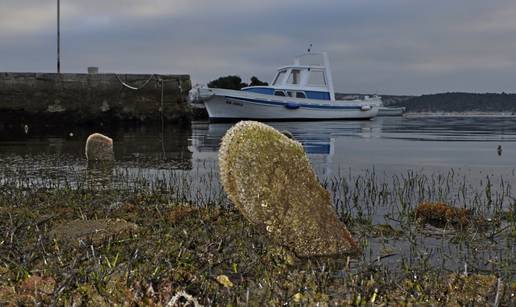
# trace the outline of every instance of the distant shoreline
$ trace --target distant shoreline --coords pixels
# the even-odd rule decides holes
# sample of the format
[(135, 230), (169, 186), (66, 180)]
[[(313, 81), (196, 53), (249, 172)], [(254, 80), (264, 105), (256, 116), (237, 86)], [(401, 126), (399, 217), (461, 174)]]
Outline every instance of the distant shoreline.
[(516, 94), (496, 93), (486, 93), (482, 94), (470, 93), (439, 93), (441, 94), (424, 95), (410, 98), (398, 97), (393, 96), (383, 102), (386, 106), (401, 107), (405, 107), (408, 113), (418, 113), (418, 115), (429, 114), (433, 116), (511, 116), (516, 113)]

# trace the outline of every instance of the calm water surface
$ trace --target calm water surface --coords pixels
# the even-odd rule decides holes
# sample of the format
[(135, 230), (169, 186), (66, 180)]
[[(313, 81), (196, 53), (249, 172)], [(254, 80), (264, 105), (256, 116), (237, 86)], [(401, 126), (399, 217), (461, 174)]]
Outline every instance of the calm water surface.
[[(360, 121), (306, 122), (298, 123), (282, 122), (269, 124), (280, 130), (288, 130), (303, 144), (319, 174), (331, 176), (343, 170), (360, 171), (373, 168), (382, 173), (397, 173), (404, 170), (415, 169), (431, 172), (447, 171), (452, 168), (474, 174), (482, 172), (497, 174), (505, 174), (516, 165), (516, 118), (393, 118), (380, 118), (370, 121)], [(192, 150), (194, 158), (214, 160), (220, 139), (232, 124), (206, 124), (198, 123), (193, 126), (192, 137)], [(497, 150), (498, 145), (503, 146), (500, 155)]]
[[(481, 118), (409, 118), (394, 117), (375, 119), (371, 121), (289, 122), (268, 122), (277, 129), (290, 131), (303, 145), (319, 175), (323, 177), (346, 172), (359, 173), (367, 169), (375, 169), (377, 173), (392, 174), (414, 169), (432, 173), (447, 172), (451, 169), (476, 177), (485, 173), (497, 175), (511, 175), (516, 164), (516, 119), (491, 117)], [(218, 147), (223, 134), (234, 124), (195, 122), (189, 127), (166, 126), (163, 134), (158, 128), (145, 127), (128, 129), (85, 129), (71, 128), (66, 130), (41, 133), (30, 129), (25, 134), (22, 127), (0, 131), (0, 158), (3, 163), (11, 166), (43, 168), (47, 166), (84, 167), (84, 142), (89, 133), (101, 131), (114, 138), (117, 167), (134, 166), (152, 169), (184, 169), (209, 168), (216, 165)], [(500, 144), (502, 151), (496, 150)]]

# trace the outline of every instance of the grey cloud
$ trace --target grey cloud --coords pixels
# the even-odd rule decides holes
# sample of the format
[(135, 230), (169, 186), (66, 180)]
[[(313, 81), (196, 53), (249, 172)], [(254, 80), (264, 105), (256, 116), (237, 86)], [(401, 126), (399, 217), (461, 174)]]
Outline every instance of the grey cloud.
[[(261, 1), (175, 1), (155, 0), (145, 1), (127, 0), (99, 1), (61, 0), (63, 4), (63, 69), (70, 72), (85, 71), (87, 66), (98, 65), (103, 72), (121, 72), (191, 73), (194, 82), (206, 82), (221, 75), (238, 74), (247, 79), (254, 75), (269, 81), (277, 66), (288, 64), (292, 57), (304, 51), (311, 42), (315, 50), (327, 50), (332, 60), (336, 89), (348, 92), (371, 92), (415, 94), (448, 91), (497, 91), (516, 92), (516, 83), (507, 80), (516, 80), (516, 3), (506, 0), (487, 1), (477, 0), (433, 1), (395, 0), (389, 1), (381, 0)], [(0, 12), (0, 71), (55, 70), (55, 5), (33, 0), (21, 1), (4, 0)]]

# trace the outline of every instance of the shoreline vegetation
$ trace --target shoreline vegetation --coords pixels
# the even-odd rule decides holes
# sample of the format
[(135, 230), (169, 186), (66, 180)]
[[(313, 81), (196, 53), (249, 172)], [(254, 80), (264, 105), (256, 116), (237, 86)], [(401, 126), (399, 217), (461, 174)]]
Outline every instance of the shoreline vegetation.
[[(359, 257), (301, 257), (275, 242), (245, 219), (225, 197), (190, 196), (195, 184), (192, 178), (178, 171), (152, 178), (117, 169), (80, 171), (66, 179), (53, 176), (35, 179), (23, 171), (2, 165), (0, 172), (0, 305), (41, 304), (101, 306), (128, 305), (170, 306), (174, 304), (275, 306), (280, 305), (395, 305), (414, 304), (447, 306), (452, 305), (507, 306), (516, 304), (514, 244), (516, 236), (516, 223), (514, 202), (507, 183), (486, 181), (483, 185), (474, 187), (464, 178), (457, 178), (454, 173), (432, 176), (409, 172), (383, 183), (373, 171), (354, 177), (337, 177), (322, 183), (331, 192), (338, 217), (345, 222), (364, 250)], [(440, 216), (430, 214), (431, 203), (424, 203), (424, 210), (415, 210), (424, 201), (441, 203), (437, 206), (445, 215), (443, 228), (427, 225), (421, 213), (432, 219)], [(446, 219), (465, 210), (446, 207), (467, 208), (468, 217), (476, 217), (466, 224), (448, 224)]]

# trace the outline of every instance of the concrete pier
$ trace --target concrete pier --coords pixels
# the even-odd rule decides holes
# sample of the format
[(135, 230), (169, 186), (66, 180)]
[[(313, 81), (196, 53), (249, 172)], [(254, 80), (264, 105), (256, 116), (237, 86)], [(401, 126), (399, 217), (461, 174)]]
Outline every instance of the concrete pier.
[[(169, 122), (178, 122), (190, 119), (192, 113), (186, 100), (191, 84), (190, 75), (112, 74), (67, 74), (45, 73), (8, 73), (0, 73), (0, 122), (15, 124), (58, 126), (62, 124), (77, 124), (122, 122), (159, 123), (163, 119)], [(162, 88), (159, 80), (163, 80), (163, 118), (161, 112), (161, 106)], [(137, 90), (125, 87), (123, 83), (135, 88), (142, 88)]]

